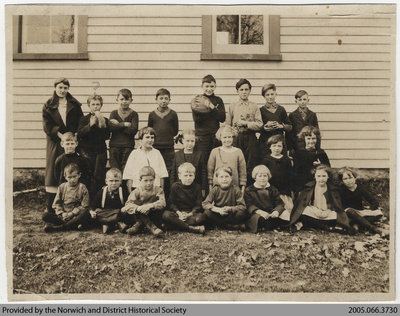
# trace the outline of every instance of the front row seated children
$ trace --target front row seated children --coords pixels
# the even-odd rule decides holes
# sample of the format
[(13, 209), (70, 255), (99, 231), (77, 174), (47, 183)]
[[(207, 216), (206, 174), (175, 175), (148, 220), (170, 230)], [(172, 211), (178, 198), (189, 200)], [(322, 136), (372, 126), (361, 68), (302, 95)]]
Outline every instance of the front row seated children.
[(300, 140), (304, 141), (306, 147), (295, 151), (293, 158), (294, 158), (294, 191), (298, 192), (303, 189), (306, 184), (314, 179), (313, 174), (315, 167), (322, 164), (330, 167), (330, 162), (328, 157), (324, 150), (320, 148), (321, 138), (320, 130), (318, 128), (311, 126), (305, 126), (301, 131), (298, 136)]
[[(348, 167), (343, 167), (338, 172), (339, 179), (342, 183), (341, 190), (342, 201), (345, 212), (353, 224), (353, 228), (357, 231), (361, 228), (369, 231), (374, 234), (378, 233), (383, 236), (388, 235), (388, 232), (373, 225), (373, 222), (379, 219), (383, 214), (379, 207), (378, 201), (374, 197), (373, 195), (368, 192), (364, 186), (357, 184), (356, 180), (357, 176), (356, 172)], [(369, 204), (370, 209), (366, 209), (363, 205), (363, 201)]]
[(79, 168), (77, 164), (71, 163), (64, 168), (64, 176), (67, 181), (61, 184), (58, 188), (57, 193), (52, 206), (56, 214), (47, 212), (44, 213), (42, 218), (46, 223), (44, 230), (46, 232), (63, 230), (76, 228), (80, 229), (82, 225), (87, 223), (88, 218), (89, 194), (87, 189), (84, 184), (80, 183), (79, 179), (81, 175)]
[(201, 187), (198, 183), (194, 182), (196, 173), (196, 169), (191, 163), (185, 162), (178, 167), (178, 176), (180, 181), (176, 182), (172, 185), (168, 201), (168, 205), (169, 209), (164, 211), (162, 218), (167, 228), (176, 229), (197, 233), (204, 234), (205, 230), (204, 224), (208, 217), (204, 214), (201, 206), (202, 202), (202, 192)]
[(264, 165), (257, 165), (252, 172), (252, 176), (255, 181), (256, 182), (245, 189), (245, 200), (250, 217), (247, 223), (248, 230), (254, 233), (261, 229), (268, 230), (272, 230), (282, 225), (288, 225), (290, 218), (290, 211), (285, 210), (283, 202), (277, 189), (268, 182), (271, 177), (270, 170)]
[(79, 168), (81, 173), (80, 182), (84, 184), (88, 190), (91, 186), (92, 175), (93, 173), (92, 167), (88, 159), (80, 155), (76, 151), (78, 144), (77, 137), (71, 132), (67, 132), (62, 135), (60, 143), (65, 152), (56, 158), (54, 171), (55, 173), (55, 177), (58, 181), (58, 186), (65, 181), (64, 174), (64, 170), (67, 165), (71, 163), (77, 164)]
[(233, 142), (233, 139), (237, 134), (234, 128), (228, 125), (222, 127), (218, 130), (216, 135), (217, 139), (221, 141), (222, 146), (213, 149), (210, 154), (207, 165), (209, 184), (209, 190), (212, 191), (212, 186), (216, 184), (216, 170), (221, 167), (230, 167), (232, 172), (232, 184), (236, 186), (240, 186), (243, 195), (247, 180), (246, 162), (244, 156), (244, 155), (241, 149), (232, 146)]
[(298, 225), (298, 229), (304, 226), (314, 228), (320, 228), (324, 230), (328, 230), (335, 227), (337, 225), (342, 226), (348, 233), (353, 234), (354, 230), (350, 225), (349, 219), (344, 210), (342, 205), (340, 193), (338, 189), (327, 180), (331, 178), (331, 172), (328, 166), (320, 165), (316, 167), (315, 176), (315, 181), (307, 183), (304, 189), (300, 191), (291, 214), (290, 222), (291, 226), (300, 220), (302, 225)]
[(140, 185), (135, 190), (131, 192), (125, 205), (121, 210), (121, 212), (130, 215), (131, 219), (135, 219), (135, 224), (126, 231), (128, 234), (133, 235), (139, 233), (144, 226), (155, 236), (160, 236), (163, 234), (162, 230), (157, 227), (155, 223), (161, 225), (162, 210), (164, 210), (166, 206), (165, 197), (162, 188), (155, 184), (155, 179), (156, 175), (154, 169), (149, 166), (145, 166), (140, 169), (139, 174)]
[(269, 179), (270, 184), (278, 190), (281, 198), (285, 205), (285, 209), (290, 213), (293, 209), (292, 190), (292, 161), (287, 155), (282, 153), (284, 146), (284, 140), (283, 136), (278, 134), (270, 137), (267, 142), (267, 146), (269, 147), (270, 153), (266, 155), (262, 161), (263, 165), (267, 166), (271, 174), (271, 179)]
[(150, 127), (144, 127), (139, 132), (139, 138), (141, 141), (141, 146), (138, 148), (132, 151), (125, 166), (123, 173), (123, 179), (127, 181), (127, 188), (129, 193), (134, 189), (142, 185), (140, 178), (141, 169), (145, 166), (150, 166), (155, 172), (155, 177), (154, 184), (162, 188), (164, 187), (164, 178), (168, 178), (168, 172), (163, 158), (161, 154), (157, 149), (153, 148), (153, 145), (156, 137), (156, 133), (154, 129)]
[(206, 199), (202, 202), (202, 206), (208, 219), (211, 223), (223, 228), (245, 230), (245, 222), (248, 218), (248, 214), (242, 192), (237, 186), (232, 183), (232, 169), (229, 167), (220, 167), (215, 171), (217, 181), (209, 193)]
[(106, 172), (106, 186), (99, 190), (91, 202), (90, 211), (89, 211), (92, 218), (103, 225), (103, 233), (109, 232), (110, 228), (117, 223), (121, 232), (125, 231), (127, 227), (123, 220), (122, 215), (120, 212), (122, 208), (127, 200), (128, 195), (127, 191), (121, 186), (122, 182), (122, 174), (120, 170), (116, 168), (112, 168)]

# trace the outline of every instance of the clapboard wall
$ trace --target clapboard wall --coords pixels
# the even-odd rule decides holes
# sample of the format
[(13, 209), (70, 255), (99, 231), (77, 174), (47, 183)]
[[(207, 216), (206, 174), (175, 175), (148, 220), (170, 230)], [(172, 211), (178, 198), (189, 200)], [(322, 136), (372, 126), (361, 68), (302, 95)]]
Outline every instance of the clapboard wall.
[(364, 168), (389, 168), (390, 143), (393, 73), (394, 17), (390, 14), (367, 14), (343, 16), (316, 15), (312, 9), (302, 8), (304, 14), (288, 15), (286, 8), (275, 8), (274, 14), (280, 14), (281, 49), (282, 61), (200, 61), (202, 26), (201, 14), (211, 14), (203, 8), (198, 15), (188, 14), (157, 17), (153, 15), (142, 16), (132, 9), (104, 14), (94, 9), (88, 12), (88, 43), (89, 61), (13, 61), (13, 115), (14, 167), (21, 168), (45, 167), (45, 135), (42, 129), (41, 112), (43, 104), (52, 94), (54, 79), (61, 76), (67, 77), (71, 84), (70, 92), (83, 103), (84, 112), (89, 111), (85, 101), (88, 95), (92, 93), (97, 81), (100, 85), (96, 92), (103, 96), (105, 103), (103, 109), (107, 116), (117, 106), (115, 100), (117, 91), (121, 88), (130, 88), (134, 95), (132, 108), (139, 112), (140, 128), (146, 125), (148, 113), (155, 108), (155, 91), (162, 86), (169, 89), (172, 95), (171, 108), (178, 112), (181, 129), (193, 126), (189, 102), (194, 95), (200, 93), (201, 78), (210, 72), (217, 80), (216, 94), (222, 97), (227, 106), (238, 98), (234, 86), (240, 77), (248, 78), (254, 86), (250, 99), (262, 105), (261, 86), (267, 83), (275, 83), (278, 88), (277, 101), (289, 112), (295, 109), (294, 94), (302, 88), (310, 93), (310, 108), (318, 114), (323, 139), (322, 143), (334, 167), (346, 165)]

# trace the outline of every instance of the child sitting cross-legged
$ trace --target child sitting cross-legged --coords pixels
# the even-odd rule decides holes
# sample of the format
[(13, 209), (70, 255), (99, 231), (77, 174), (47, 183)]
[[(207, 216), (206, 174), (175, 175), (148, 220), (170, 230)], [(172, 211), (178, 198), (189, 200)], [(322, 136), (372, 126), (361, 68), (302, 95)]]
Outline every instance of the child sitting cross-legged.
[(123, 221), (120, 211), (128, 197), (128, 192), (121, 186), (122, 182), (122, 172), (116, 168), (112, 168), (107, 171), (105, 181), (107, 185), (97, 192), (91, 203), (90, 212), (91, 217), (103, 225), (103, 233), (107, 233), (113, 225), (117, 223), (121, 232), (126, 230), (127, 226)]
[(64, 168), (64, 176), (67, 181), (61, 184), (58, 188), (57, 193), (52, 206), (56, 213), (44, 212), (42, 219), (47, 223), (44, 228), (45, 232), (57, 231), (76, 228), (80, 229), (85, 222), (86, 224), (88, 217), (89, 194), (87, 189), (84, 184), (80, 183), (79, 179), (81, 175), (79, 168), (77, 164), (71, 163)]
[(231, 229), (238, 229), (245, 230), (245, 222), (248, 216), (244, 199), (241, 191), (238, 186), (232, 184), (232, 169), (229, 167), (220, 167), (215, 171), (217, 181), (202, 204), (204, 210), (208, 220), (220, 227)]
[(197, 183), (194, 182), (196, 172), (196, 168), (191, 163), (185, 162), (178, 167), (178, 176), (180, 181), (176, 182), (172, 185), (168, 201), (169, 210), (164, 211), (162, 218), (166, 225), (168, 227), (196, 233), (204, 234), (206, 228), (202, 225), (206, 222), (207, 217), (203, 212), (201, 205), (202, 201), (202, 197), (201, 186)]
[(279, 192), (274, 186), (270, 185), (269, 180), (271, 176), (270, 170), (264, 165), (257, 165), (252, 172), (252, 176), (255, 181), (256, 182), (245, 189), (245, 199), (248, 210), (251, 216), (247, 223), (247, 226), (250, 231), (256, 233), (259, 229), (272, 230), (283, 224), (289, 224), (290, 214), (285, 208)]
[(155, 236), (161, 236), (163, 232), (156, 226), (154, 222), (161, 224), (161, 216), (166, 204), (164, 193), (161, 187), (154, 185), (155, 177), (155, 172), (153, 168), (149, 166), (145, 166), (140, 169), (139, 174), (140, 184), (135, 190), (131, 192), (125, 205), (120, 211), (129, 215), (135, 219), (136, 223), (130, 228), (126, 232), (131, 235), (139, 233), (144, 226)]

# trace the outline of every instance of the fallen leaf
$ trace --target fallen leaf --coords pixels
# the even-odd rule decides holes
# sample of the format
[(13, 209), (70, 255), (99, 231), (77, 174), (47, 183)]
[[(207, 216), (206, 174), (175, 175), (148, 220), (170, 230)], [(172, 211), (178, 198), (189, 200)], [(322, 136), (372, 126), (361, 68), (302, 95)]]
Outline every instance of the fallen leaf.
[(137, 292), (142, 292), (143, 290), (140, 282), (134, 281), (134, 286)]
[(365, 250), (364, 245), (364, 243), (359, 241), (356, 241), (354, 244), (354, 248), (355, 248), (357, 252), (363, 252)]
[(304, 264), (302, 264), (298, 267), (302, 270), (306, 270), (307, 266)]
[(342, 272), (342, 274), (345, 276), (343, 277), (348, 277), (348, 276), (350, 272), (348, 268), (344, 268)]
[(330, 259), (332, 262), (333, 263), (336, 265), (341, 265), (339, 266), (345, 265), (345, 262), (342, 261), (336, 258), (330, 258)]
[(234, 251), (229, 252), (228, 257), (232, 257), (236, 252), (236, 250), (232, 250)]
[(41, 253), (36, 255), (37, 258), (44, 257), (45, 255), (45, 253)]

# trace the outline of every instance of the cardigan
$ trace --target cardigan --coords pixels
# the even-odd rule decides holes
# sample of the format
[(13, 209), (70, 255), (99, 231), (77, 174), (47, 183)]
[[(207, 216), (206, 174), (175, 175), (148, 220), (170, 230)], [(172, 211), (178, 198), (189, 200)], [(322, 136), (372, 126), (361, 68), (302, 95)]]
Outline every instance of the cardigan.
[(184, 149), (182, 149), (176, 152), (175, 151), (175, 156), (173, 162), (170, 177), (170, 181), (171, 187), (174, 183), (179, 181), (178, 176), (178, 169), (181, 164), (185, 162), (190, 162), (196, 169), (195, 182), (201, 185), (201, 186), (204, 191), (207, 187), (208, 180), (207, 179), (207, 162), (204, 153), (201, 151), (194, 150), (192, 154), (184, 154)]
[(219, 97), (214, 94), (210, 96), (204, 94), (202, 95), (206, 96), (215, 107), (214, 109), (207, 113), (202, 113), (196, 112), (192, 110), (192, 115), (195, 127), (195, 132), (196, 136), (215, 135), (220, 126), (219, 122), (224, 122), (226, 118), (225, 108), (223, 100)]
[[(134, 148), (135, 144), (135, 135), (138, 130), (138, 121), (139, 121), (137, 112), (131, 109), (131, 113), (123, 120), (118, 113), (118, 110), (115, 110), (110, 113), (109, 124), (109, 128), (112, 134), (111, 139), (110, 137), (109, 147), (121, 147)], [(131, 126), (129, 127), (124, 126), (125, 121), (131, 123)], [(110, 121), (113, 119), (117, 120), (120, 123), (115, 124)]]
[(168, 114), (162, 118), (153, 111), (149, 113), (148, 120), (148, 126), (153, 127), (156, 133), (155, 141), (153, 146), (158, 149), (174, 148), (174, 138), (177, 134), (179, 130), (179, 125), (177, 113), (173, 110), (171, 108)]
[(243, 101), (239, 100), (239, 101), (232, 103), (229, 107), (228, 111), (226, 115), (226, 119), (225, 124), (232, 126), (236, 126), (237, 121), (241, 120), (245, 120), (247, 122), (247, 126), (243, 126), (237, 127), (239, 132), (252, 131), (258, 131), (262, 128), (263, 124), (260, 110), (257, 104), (253, 102), (249, 101)]

